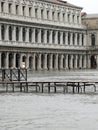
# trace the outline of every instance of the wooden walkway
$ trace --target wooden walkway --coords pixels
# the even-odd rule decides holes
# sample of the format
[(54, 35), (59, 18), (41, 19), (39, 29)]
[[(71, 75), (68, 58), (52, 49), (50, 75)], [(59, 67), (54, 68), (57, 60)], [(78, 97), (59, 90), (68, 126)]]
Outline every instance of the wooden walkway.
[(84, 80), (61, 80), (57, 81), (59, 80), (49, 79), (47, 80), (46, 78), (46, 80), (41, 78), (41, 79), (29, 81), (0, 81), (0, 89), (1, 87), (4, 88), (3, 91), (0, 92), (16, 92), (18, 88), (19, 92), (30, 92), (43, 93), (47, 92), (48, 93), (55, 93), (59, 92), (66, 93), (72, 92), (70, 93), (86, 93), (86, 89), (92, 87), (90, 88), (94, 88), (89, 91), (94, 92), (96, 92), (96, 87), (98, 86), (96, 86), (98, 83), (97, 81), (86, 80), (82, 81)]

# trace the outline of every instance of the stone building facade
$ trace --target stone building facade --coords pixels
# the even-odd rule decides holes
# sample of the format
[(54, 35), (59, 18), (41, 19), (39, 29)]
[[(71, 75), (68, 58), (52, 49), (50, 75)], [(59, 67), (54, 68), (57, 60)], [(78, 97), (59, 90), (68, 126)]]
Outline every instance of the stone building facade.
[(90, 67), (93, 68), (98, 68), (98, 14), (90, 14), (82, 13), (82, 24), (86, 26), (87, 32), (87, 53), (89, 57), (90, 61)]
[(87, 55), (87, 34), (86, 27), (82, 25), (81, 20), (81, 12), (82, 8), (71, 4), (65, 1), (57, 0), (0, 0), (0, 68), (16, 68), (25, 67), (31, 70), (56, 70), (77, 69), (90, 68), (90, 64), (89, 55)]

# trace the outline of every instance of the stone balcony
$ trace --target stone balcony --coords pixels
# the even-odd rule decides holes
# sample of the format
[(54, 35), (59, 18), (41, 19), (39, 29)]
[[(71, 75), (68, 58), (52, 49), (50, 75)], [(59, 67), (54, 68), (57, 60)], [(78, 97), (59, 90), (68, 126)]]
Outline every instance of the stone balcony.
[(81, 28), (84, 29), (85, 27), (85, 26), (81, 24), (72, 23), (57, 21), (49, 20), (45, 19), (41, 19), (27, 16), (15, 15), (14, 14), (2, 13), (0, 11), (0, 17), (1, 19), (10, 20), (17, 21), (21, 21), (25, 23), (25, 22), (28, 23), (33, 23), (46, 25), (64, 27), (70, 28), (74, 28), (81, 29)]
[(22, 42), (18, 42), (14, 41), (16, 42), (12, 41), (0, 41), (0, 46), (7, 47), (19, 47), (30, 49), (28, 48), (33, 49), (33, 48), (42, 49), (49, 49), (64, 50), (79, 50), (77, 51), (81, 50), (79, 51), (84, 50), (88, 49), (85, 47), (87, 46), (75, 45), (67, 45), (61, 44), (63, 45), (58, 44), (60, 45), (56, 44), (52, 44), (40, 43), (36, 43)]

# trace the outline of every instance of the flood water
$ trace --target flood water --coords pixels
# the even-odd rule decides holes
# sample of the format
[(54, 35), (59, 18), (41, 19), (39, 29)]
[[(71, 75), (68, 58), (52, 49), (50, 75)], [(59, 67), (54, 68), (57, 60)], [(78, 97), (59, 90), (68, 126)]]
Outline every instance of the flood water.
[[(0, 130), (98, 130), (98, 93), (77, 94), (73, 94), (71, 93), (67, 94), (59, 93), (55, 94), (53, 93), (47, 94), (49, 93), (21, 93), (17, 92), (15, 93), (0, 93)], [(44, 72), (38, 73), (33, 73), (33, 76), (30, 71), (29, 78), (35, 77), (34, 78), (45, 76), (46, 77), (51, 76), (55, 77), (61, 76), (65, 76), (70, 78), (74, 76), (75, 78), (78, 77), (84, 77), (93, 78), (97, 78), (98, 74), (98, 72), (93, 70), (91, 71), (71, 72), (65, 72), (67, 73), (61, 72), (47, 73), (41, 74)]]

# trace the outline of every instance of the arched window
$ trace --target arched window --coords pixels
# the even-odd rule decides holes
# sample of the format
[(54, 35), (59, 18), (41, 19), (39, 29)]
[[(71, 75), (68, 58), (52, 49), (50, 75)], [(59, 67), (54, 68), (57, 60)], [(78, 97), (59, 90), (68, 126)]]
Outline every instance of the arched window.
[(5, 28), (3, 24), (1, 27), (1, 37), (3, 41), (5, 38)]
[(44, 40), (44, 30), (41, 30), (41, 41), (43, 44)]
[(54, 44), (55, 41), (55, 31), (53, 31), (52, 36), (52, 40)]
[(77, 34), (77, 43), (79, 46), (79, 38), (80, 38), (79, 34)]
[(58, 32), (58, 44), (60, 44), (60, 32)]
[(12, 28), (13, 27), (9, 26), (9, 40), (12, 41)]
[(63, 44), (65, 44), (65, 39), (66, 35), (64, 31), (63, 33)]
[(32, 29), (29, 29), (29, 42), (32, 42)]
[(91, 34), (91, 46), (95, 46), (95, 34)]
[(75, 34), (73, 32), (73, 45), (75, 45)]
[(84, 35), (82, 33), (82, 45), (84, 45)]
[(26, 37), (26, 32), (24, 27), (23, 29), (23, 41), (25, 41)]
[(36, 28), (35, 33), (35, 42), (38, 42), (38, 30)]
[(19, 41), (19, 29), (20, 28), (16, 27), (16, 41)]
[(47, 31), (47, 43), (49, 43), (49, 39), (50, 35), (49, 31)]
[(68, 45), (70, 45), (70, 33), (68, 33)]

